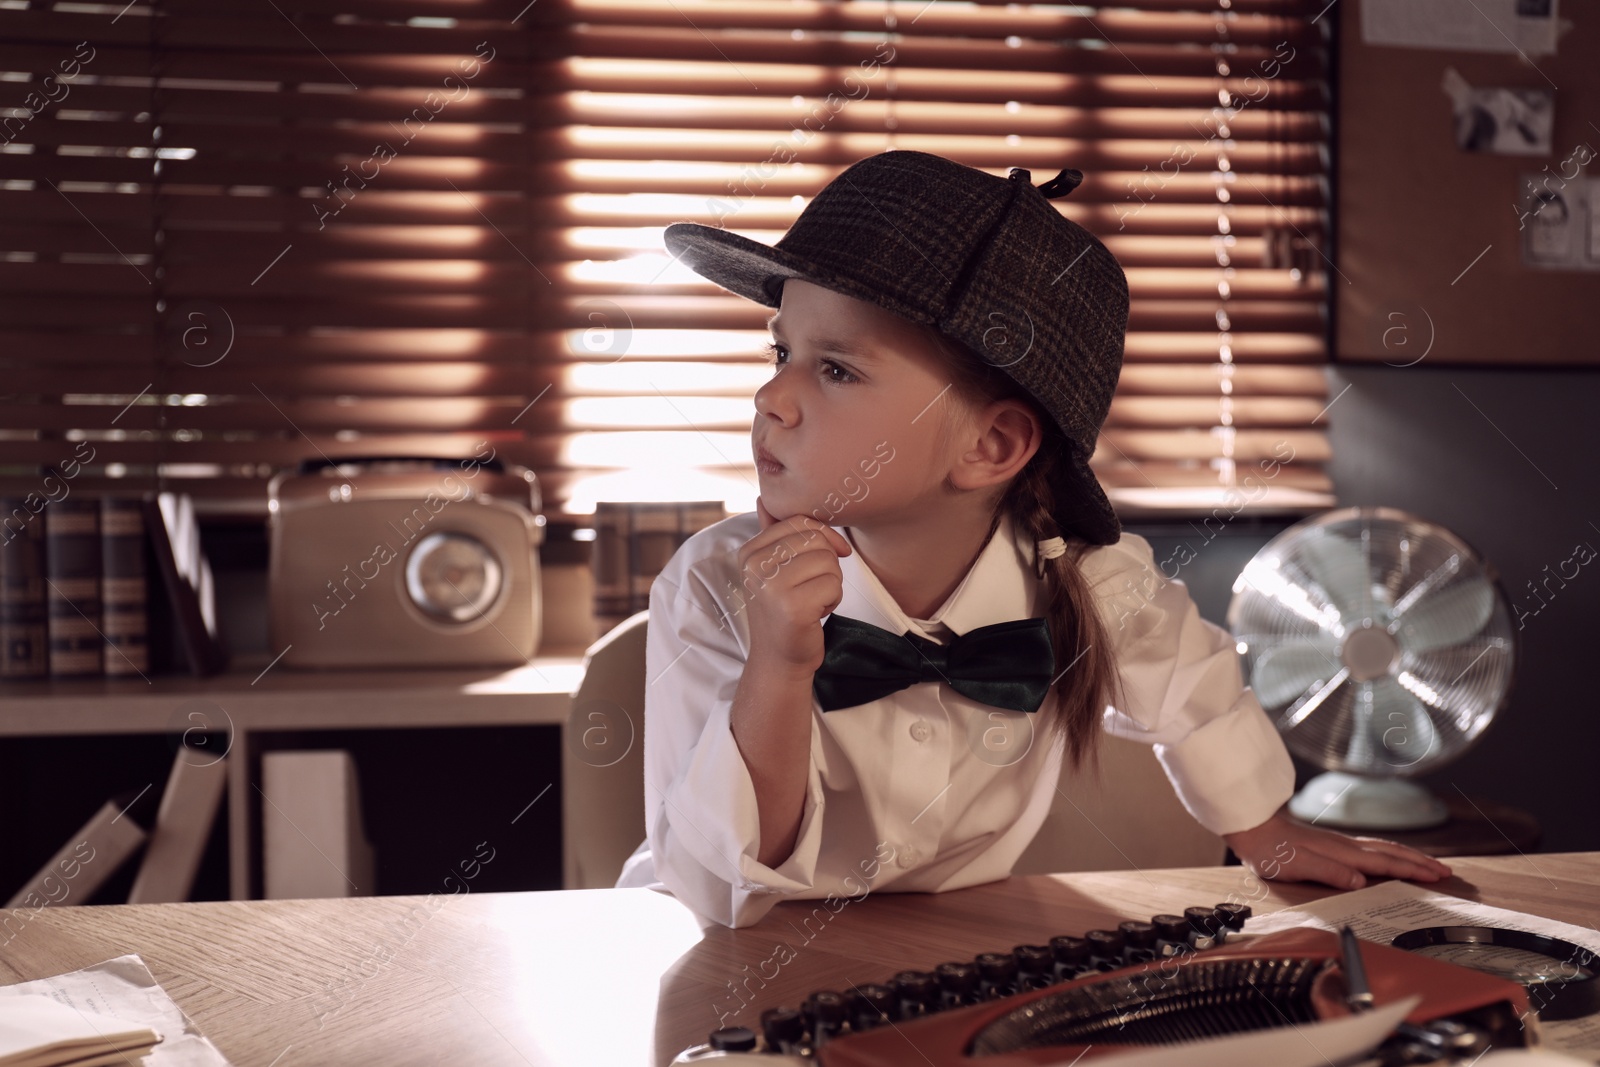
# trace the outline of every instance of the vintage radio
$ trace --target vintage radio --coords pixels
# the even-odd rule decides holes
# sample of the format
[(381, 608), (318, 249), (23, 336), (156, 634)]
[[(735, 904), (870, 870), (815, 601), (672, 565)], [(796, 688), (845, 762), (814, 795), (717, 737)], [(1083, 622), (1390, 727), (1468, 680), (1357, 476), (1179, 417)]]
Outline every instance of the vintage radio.
[(384, 667), (511, 666), (529, 661), (539, 645), (542, 613), (538, 549), (545, 533), (538, 482), (531, 471), (499, 462), (487, 446), (471, 459), (362, 459), (306, 462), (298, 471), (281, 473), (270, 482), (269, 620), (271, 644), (288, 667)]

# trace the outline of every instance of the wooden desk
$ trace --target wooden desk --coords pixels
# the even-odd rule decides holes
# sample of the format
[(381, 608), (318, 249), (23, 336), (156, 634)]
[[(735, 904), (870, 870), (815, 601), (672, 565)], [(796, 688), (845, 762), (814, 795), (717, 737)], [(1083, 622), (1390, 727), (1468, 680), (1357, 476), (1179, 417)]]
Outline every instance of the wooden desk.
[[(1260, 882), (1239, 866), (1195, 869), (1024, 876), (942, 895), (877, 893), (804, 926), (821, 902), (781, 903), (760, 925), (740, 930), (701, 926), (675, 899), (643, 889), (309, 901), (265, 901), (46, 909), (25, 922), (0, 952), (0, 984), (49, 976), (136, 951), (165, 988), (237, 1067), (380, 1064), (623, 1067), (665, 1062), (718, 1024), (718, 1013), (739, 1006), (728, 984), (760, 972), (782, 942), (797, 953), (729, 1023), (751, 1023), (764, 1007), (796, 1003), (812, 990), (884, 979), (895, 972), (1191, 906), (1241, 898), (1262, 913), (1331, 895), (1334, 890)], [(1451, 860), (1457, 877), (1437, 888), (1472, 899), (1590, 926), (1600, 921), (1600, 852)]]

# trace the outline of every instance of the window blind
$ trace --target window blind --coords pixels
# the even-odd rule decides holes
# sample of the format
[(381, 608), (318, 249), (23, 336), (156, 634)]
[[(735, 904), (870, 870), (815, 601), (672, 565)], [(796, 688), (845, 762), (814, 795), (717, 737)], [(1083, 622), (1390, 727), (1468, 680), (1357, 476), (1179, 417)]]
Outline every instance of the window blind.
[(597, 499), (724, 499), (734, 511), (753, 509), (752, 394), (766, 378), (764, 309), (724, 293), (665, 256), (661, 227), (688, 218), (774, 242), (817, 190), (853, 160), (893, 147), (936, 152), (998, 174), (1025, 166), (1038, 182), (1071, 165), (1087, 179), (1058, 209), (1099, 236), (1127, 268), (1132, 299), (1124, 371), (1093, 465), (1123, 516), (1314, 510), (1334, 503), (1325, 471), (1330, 20), (1313, 4), (1263, 0), (1128, 0), (1114, 8), (1007, 3), (720, 0), (550, 0), (440, 4), (389, 0), (280, 0), (265, 6), (189, 0), (130, 5), (0, 3), (0, 339), (0, 440), (8, 483), (92, 448), (82, 479), (187, 489), (209, 510), (264, 511), (266, 477), (279, 467), (322, 456), (471, 454), (483, 441), (538, 472), (550, 516), (587, 516)]

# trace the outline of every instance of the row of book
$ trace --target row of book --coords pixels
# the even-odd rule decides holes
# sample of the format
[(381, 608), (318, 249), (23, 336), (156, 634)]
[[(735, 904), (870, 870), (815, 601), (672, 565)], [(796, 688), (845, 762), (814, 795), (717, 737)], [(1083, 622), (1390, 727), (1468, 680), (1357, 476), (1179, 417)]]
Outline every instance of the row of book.
[(0, 497), (0, 679), (142, 676), (149, 668), (149, 583), (146, 577), (146, 506), (141, 498), (71, 496), (47, 502), (36, 512), (28, 506), (41, 498)]
[[(227, 778), (226, 757), (218, 758), (181, 743), (157, 807), (151, 788), (114, 795), (4, 904), (5, 910), (87, 904), (114, 875), (144, 851), (126, 903), (178, 903), (189, 899), (224, 795)], [(374, 895), (375, 891), (375, 852), (363, 825), (356, 763), (345, 750), (287, 751), (263, 753), (261, 763), (263, 881), (266, 899), (318, 898)], [(15, 931), (16, 920), (0, 926), (0, 949)], [(30, 922), (37, 913), (25, 913), (10, 919)]]

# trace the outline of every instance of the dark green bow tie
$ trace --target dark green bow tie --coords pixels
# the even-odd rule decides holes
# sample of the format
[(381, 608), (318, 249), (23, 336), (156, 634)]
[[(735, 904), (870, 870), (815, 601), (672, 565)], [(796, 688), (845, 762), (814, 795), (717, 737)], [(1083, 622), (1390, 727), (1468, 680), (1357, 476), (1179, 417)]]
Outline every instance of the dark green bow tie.
[(1043, 703), (1054, 675), (1053, 645), (1045, 618), (1029, 618), (978, 627), (941, 645), (909, 632), (901, 636), (860, 620), (832, 614), (824, 625), (825, 657), (814, 677), (813, 689), (824, 712), (865, 704), (920, 682), (943, 681), (960, 694), (984, 704), (1026, 712), (1036, 711)]

